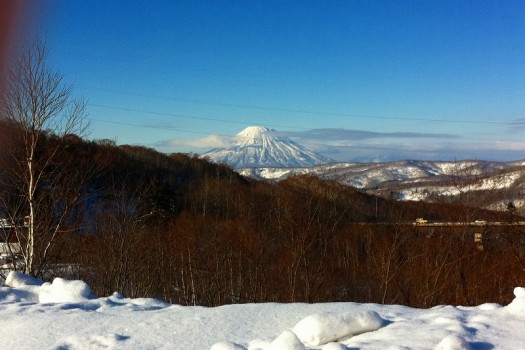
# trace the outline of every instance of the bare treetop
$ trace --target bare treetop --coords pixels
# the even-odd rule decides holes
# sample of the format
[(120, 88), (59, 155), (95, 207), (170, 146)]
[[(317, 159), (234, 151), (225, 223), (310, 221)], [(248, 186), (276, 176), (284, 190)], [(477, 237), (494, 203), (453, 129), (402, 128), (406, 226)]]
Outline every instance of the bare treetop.
[(6, 86), (2, 94), (1, 110), (4, 117), (17, 123), (25, 132), (48, 131), (60, 136), (72, 133), (82, 136), (87, 130), (88, 125), (85, 110), (86, 103), (84, 99), (72, 99), (72, 86), (65, 84), (61, 73), (53, 69), (46, 64), (48, 52), (45, 45), (42, 41), (37, 40), (34, 44), (24, 46), (8, 71)]

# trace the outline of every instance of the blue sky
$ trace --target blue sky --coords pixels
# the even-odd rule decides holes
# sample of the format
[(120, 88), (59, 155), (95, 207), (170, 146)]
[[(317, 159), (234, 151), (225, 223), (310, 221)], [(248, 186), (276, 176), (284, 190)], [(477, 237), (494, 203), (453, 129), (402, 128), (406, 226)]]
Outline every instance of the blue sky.
[(341, 161), (361, 160), (430, 159), (452, 160), (469, 158), (502, 160), (525, 159), (525, 2), (521, 1), (268, 1), (109, 1), (47, 0), (40, 10), (39, 32), (47, 41), (50, 51), (50, 63), (64, 74), (66, 81), (74, 83), (75, 93), (89, 100), (88, 112), (92, 122), (91, 139), (110, 138), (121, 144), (140, 144), (166, 152), (201, 152), (227, 143), (230, 137), (249, 125), (261, 125), (273, 128), (313, 150)]

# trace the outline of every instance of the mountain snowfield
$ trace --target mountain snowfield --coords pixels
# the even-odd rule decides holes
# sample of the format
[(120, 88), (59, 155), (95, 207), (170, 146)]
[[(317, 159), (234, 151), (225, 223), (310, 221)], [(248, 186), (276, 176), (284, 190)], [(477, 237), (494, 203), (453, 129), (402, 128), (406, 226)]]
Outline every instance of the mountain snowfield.
[(334, 180), (358, 188), (366, 189), (381, 186), (389, 182), (395, 182), (409, 181), (420, 182), (426, 180), (434, 182), (455, 176), (480, 176), (484, 174), (491, 174), (506, 170), (517, 169), (523, 172), (523, 164), (516, 162), (499, 162), (477, 161), (468, 160), (451, 162), (447, 161), (433, 161), (405, 160), (396, 162), (344, 163), (335, 163), (316, 166), (308, 168), (297, 168), (277, 169), (269, 167), (261, 167), (257, 169), (239, 169), (240, 173), (246, 176), (275, 180), (280, 180), (292, 175), (311, 174), (327, 179)]
[(191, 350), (300, 350), (313, 349), (336, 350), (375, 349), (408, 350), (412, 349), (461, 350), (525, 349), (525, 288), (514, 288), (514, 299), (509, 305), (487, 304), (472, 307), (438, 306), (428, 309), (417, 309), (396, 305), (364, 304), (353, 303), (293, 304), (264, 303), (260, 304), (227, 305), (213, 308), (172, 305), (153, 299), (130, 299), (116, 293), (108, 297), (97, 298), (91, 294), (90, 287), (82, 281), (70, 281), (58, 278), (49, 284), (19, 273), (11, 272), (6, 279), (6, 287), (0, 287), (0, 336), (2, 349), (54, 349), (58, 350), (93, 349), (168, 349)]
[(276, 131), (269, 128), (258, 126), (252, 126), (246, 128), (236, 135), (236, 140), (232, 147), (228, 148), (224, 148), (214, 149), (200, 156), (209, 159), (214, 162), (226, 164), (234, 168), (269, 167), (311, 167), (316, 165), (336, 162), (328, 157), (322, 156), (296, 143), (289, 138), (277, 135)]

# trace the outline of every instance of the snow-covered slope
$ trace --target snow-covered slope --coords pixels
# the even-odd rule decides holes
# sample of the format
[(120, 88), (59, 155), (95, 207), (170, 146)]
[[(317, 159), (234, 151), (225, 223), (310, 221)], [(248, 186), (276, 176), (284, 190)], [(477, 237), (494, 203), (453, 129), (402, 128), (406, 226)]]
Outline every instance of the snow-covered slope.
[(478, 161), (464, 161), (452, 162), (408, 160), (404, 161), (377, 163), (338, 163), (326, 164), (308, 168), (299, 168), (277, 169), (271, 167), (254, 169), (237, 169), (242, 175), (261, 179), (280, 180), (293, 175), (312, 174), (324, 179), (334, 180), (358, 188), (367, 189), (381, 187), (387, 184), (391, 185), (395, 183), (402, 184), (423, 182), (431, 184), (448, 180), (452, 177), (476, 177), (487, 176), (507, 171), (523, 171), (523, 167), (518, 167), (513, 163)]
[(319, 155), (287, 138), (276, 134), (275, 130), (264, 127), (257, 126), (253, 126), (245, 129), (236, 135), (236, 141), (232, 147), (215, 149), (204, 154), (201, 156), (218, 163), (223, 163), (235, 168), (274, 167), (310, 167), (322, 164), (335, 162), (332, 159)]
[(316, 167), (287, 169), (275, 168), (237, 169), (242, 175), (260, 179), (280, 180), (293, 175), (311, 174), (326, 180), (331, 180), (361, 189), (372, 194), (404, 200), (449, 201), (453, 202), (454, 198), (467, 191), (477, 192), (480, 199), (476, 205), (489, 209), (504, 210), (510, 201), (525, 215), (525, 202), (521, 195), (525, 190), (525, 168), (522, 161), (508, 162), (475, 161), (469, 160), (452, 162), (440, 161), (423, 161), (407, 160), (394, 162), (376, 163), (340, 163), (321, 165)]
[(239, 169), (242, 175), (265, 179), (280, 180), (292, 175), (311, 174), (327, 179), (334, 180), (354, 187), (366, 189), (381, 186), (387, 183), (412, 181), (416, 182), (427, 181), (434, 182), (443, 180), (452, 176), (476, 176), (494, 173), (518, 167), (514, 163), (479, 161), (458, 161), (454, 162), (405, 160), (406, 161), (386, 162), (354, 163), (338, 163), (326, 164), (308, 168), (274, 169), (270, 167), (257, 169)]

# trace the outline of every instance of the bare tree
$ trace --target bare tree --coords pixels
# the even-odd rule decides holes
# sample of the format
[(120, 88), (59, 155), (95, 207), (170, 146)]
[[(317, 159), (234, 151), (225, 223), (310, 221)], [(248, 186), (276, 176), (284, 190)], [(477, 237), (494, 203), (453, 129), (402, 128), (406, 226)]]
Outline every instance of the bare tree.
[[(62, 178), (66, 169), (60, 166), (59, 154), (64, 143), (58, 141), (50, 144), (44, 150), (42, 143), (53, 136), (58, 140), (66, 134), (84, 135), (88, 126), (85, 116), (85, 101), (73, 98), (71, 86), (65, 84), (62, 75), (47, 65), (47, 50), (43, 41), (37, 41), (23, 47), (5, 77), (5, 89), (2, 90), (0, 102), (0, 116), (10, 122), (14, 130), (15, 139), (9, 152), (10, 156), (11, 185), (18, 196), (18, 201), (9, 202), (11, 216), (28, 216), (26, 228), (17, 230), (17, 236), (22, 246), (22, 253), (24, 261), (24, 273), (36, 274), (35, 258), (35, 254), (47, 254), (57, 236), (65, 224), (67, 216), (64, 212), (65, 202), (61, 204), (60, 220), (51, 220), (39, 216), (44, 206), (49, 206), (50, 202), (42, 201), (38, 192), (61, 185), (56, 181)], [(4, 206), (8, 206), (6, 198), (3, 197)], [(42, 224), (46, 222), (53, 226)], [(46, 259), (39, 259), (42, 263)]]

